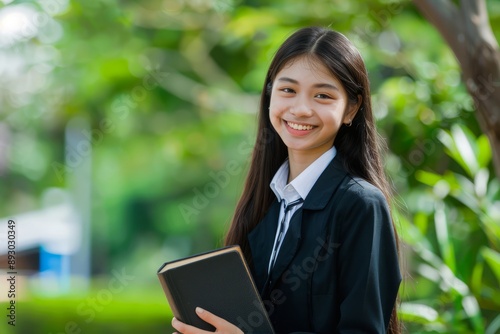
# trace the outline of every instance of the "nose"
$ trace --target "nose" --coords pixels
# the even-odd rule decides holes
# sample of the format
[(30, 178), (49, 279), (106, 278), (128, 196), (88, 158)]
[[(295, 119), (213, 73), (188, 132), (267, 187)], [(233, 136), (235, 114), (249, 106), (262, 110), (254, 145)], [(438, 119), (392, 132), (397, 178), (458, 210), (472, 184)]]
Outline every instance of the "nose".
[(312, 116), (312, 109), (308, 100), (307, 97), (306, 97), (302, 95), (298, 95), (294, 101), (294, 102), (290, 109), (290, 113), (296, 117), (298, 118), (301, 117), (308, 117)]

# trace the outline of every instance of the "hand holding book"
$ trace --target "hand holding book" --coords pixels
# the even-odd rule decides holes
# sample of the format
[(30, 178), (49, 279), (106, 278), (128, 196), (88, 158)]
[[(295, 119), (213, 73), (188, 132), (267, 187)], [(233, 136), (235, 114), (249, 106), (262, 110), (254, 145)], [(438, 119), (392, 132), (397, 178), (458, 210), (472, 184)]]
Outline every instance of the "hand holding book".
[(216, 331), (222, 333), (239, 333), (270, 334), (274, 332), (263, 303), (254, 283), (250, 272), (239, 246), (229, 246), (220, 249), (165, 263), (159, 269), (157, 274), (175, 318), (172, 322), (172, 326), (181, 333), (206, 333)]
[[(224, 334), (244, 334), (239, 328), (225, 320), (197, 306), (196, 310), (196, 314), (204, 321), (210, 324), (216, 328), (216, 332)], [(189, 334), (212, 333), (211, 331), (205, 331), (193, 326), (190, 326), (178, 320), (174, 317), (172, 320), (172, 326), (181, 333), (185, 334)]]

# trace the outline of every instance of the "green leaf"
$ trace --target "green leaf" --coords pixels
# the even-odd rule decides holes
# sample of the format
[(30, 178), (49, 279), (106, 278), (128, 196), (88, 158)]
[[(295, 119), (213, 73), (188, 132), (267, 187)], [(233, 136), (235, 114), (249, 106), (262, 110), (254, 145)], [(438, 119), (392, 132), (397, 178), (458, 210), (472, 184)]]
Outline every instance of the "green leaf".
[(416, 179), (424, 184), (431, 186), (433, 186), (444, 178), (441, 175), (434, 173), (421, 170), (417, 170), (415, 174)]
[(471, 295), (462, 298), (462, 305), (465, 312), (469, 318), (471, 322), (474, 329), (474, 333), (479, 334), (484, 333), (484, 326), (482, 322), (482, 318), (479, 306), (477, 301), (475, 297)]
[(427, 234), (428, 232), (429, 218), (427, 214), (421, 213), (417, 213), (414, 218), (414, 224), (419, 230), (423, 235)]
[(482, 134), (484, 135), (479, 136), (476, 141), (477, 147), (477, 160), (480, 168), (487, 168), (489, 165), (491, 161), (492, 156), (491, 147), (488, 139), (486, 135)]
[(481, 250), (481, 254), (485, 260), (486, 262), (490, 267), (497, 279), (500, 286), (500, 253), (497, 252), (492, 249), (487, 247), (483, 247)]
[(485, 334), (495, 334), (500, 332), (500, 314), (495, 317), (495, 318), (489, 325), (486, 330)]
[(452, 158), (466, 171), (468, 175), (472, 177), (476, 174), (480, 167), (478, 162), (477, 153), (478, 150), (476, 146), (475, 138), (469, 129), (464, 126), (458, 125), (453, 125), (450, 132), (444, 131), (439, 131), (438, 137), (447, 149), (448, 155)]
[(403, 302), (399, 308), (399, 312), (400, 318), (404, 321), (421, 323), (426, 324), (437, 322), (439, 318), (439, 314), (436, 310), (429, 306), (424, 304), (408, 302)]
[(479, 256), (473, 268), (473, 269), (470, 282), (471, 289), (475, 294), (479, 294), (481, 292), (482, 284), (482, 280), (484, 269), (484, 261), (483, 257)]
[(423, 237), (422, 233), (419, 230), (415, 225), (411, 224), (409, 220), (402, 214), (396, 209), (394, 209), (393, 214), (397, 223), (398, 230), (399, 236), (401, 240), (410, 245), (415, 244), (420, 242)]
[(482, 198), (486, 195), (488, 186), (489, 176), (490, 175), (488, 169), (484, 168), (481, 168), (476, 174), (474, 178), (474, 183), (475, 193), (478, 197)]
[(456, 269), (455, 254), (453, 244), (450, 238), (448, 231), (447, 219), (445, 210), (443, 202), (436, 202), (436, 208), (434, 217), (435, 219), (435, 224), (436, 234), (439, 246), (444, 263), (451, 269), (454, 273)]
[(462, 175), (458, 174), (454, 174), (457, 186), (453, 189), (451, 193), (453, 197), (457, 199), (477, 214), (481, 214), (481, 210), (480, 203), (475, 195), (475, 191), (476, 192), (474, 183), (468, 178)]
[(470, 174), (472, 176), (476, 174), (479, 168), (479, 166), (476, 155), (475, 139), (473, 135), (467, 127), (459, 125), (453, 125), (451, 129), (451, 133), (463, 162), (465, 163)]

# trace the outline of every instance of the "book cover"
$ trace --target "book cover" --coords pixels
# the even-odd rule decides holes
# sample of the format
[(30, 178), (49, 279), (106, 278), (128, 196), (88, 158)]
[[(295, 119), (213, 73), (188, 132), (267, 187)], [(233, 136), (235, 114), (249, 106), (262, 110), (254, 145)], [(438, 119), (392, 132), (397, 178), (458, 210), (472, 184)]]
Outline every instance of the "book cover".
[(174, 261), (164, 263), (159, 269), (157, 274), (173, 313), (176, 318), (188, 324), (206, 330), (214, 330), (214, 327), (200, 319), (195, 312), (195, 307), (200, 307), (224, 319), (237, 326), (245, 333), (274, 333), (266, 311), (239, 246), (229, 246), (223, 248)]

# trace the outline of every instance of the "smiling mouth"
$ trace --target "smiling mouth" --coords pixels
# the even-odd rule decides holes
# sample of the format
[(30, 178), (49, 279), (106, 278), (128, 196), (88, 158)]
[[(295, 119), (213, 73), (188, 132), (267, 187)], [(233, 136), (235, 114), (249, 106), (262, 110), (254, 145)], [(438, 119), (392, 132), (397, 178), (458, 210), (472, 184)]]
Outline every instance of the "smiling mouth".
[(295, 130), (302, 131), (307, 131), (311, 130), (316, 127), (312, 125), (307, 125), (299, 124), (287, 121), (285, 121), (287, 125), (291, 128)]

